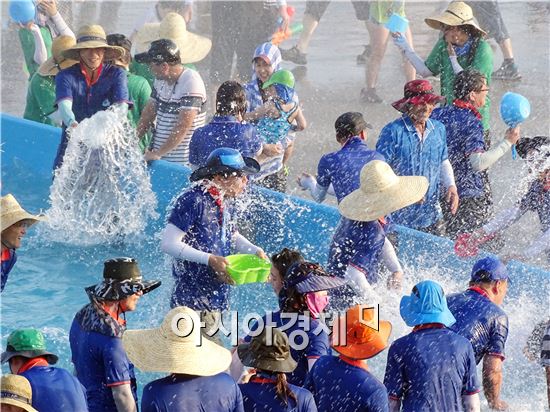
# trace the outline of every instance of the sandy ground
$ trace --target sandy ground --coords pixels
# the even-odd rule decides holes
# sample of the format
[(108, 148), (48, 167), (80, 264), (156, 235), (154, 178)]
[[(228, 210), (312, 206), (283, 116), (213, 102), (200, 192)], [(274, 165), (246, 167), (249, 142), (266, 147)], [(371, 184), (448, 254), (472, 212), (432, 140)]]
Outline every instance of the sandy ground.
[[(402, 96), (404, 77), (401, 70), (401, 58), (396, 48), (389, 43), (379, 78), (378, 93), (386, 102), (382, 104), (364, 104), (359, 101), (359, 91), (364, 84), (364, 67), (356, 65), (355, 59), (369, 39), (363, 22), (357, 21), (350, 1), (337, 1), (330, 5), (313, 38), (308, 53), (308, 66), (295, 71), (298, 82), (297, 89), (310, 127), (297, 137), (295, 153), (290, 163), (291, 171), (290, 193), (303, 196), (293, 180), (303, 171), (315, 173), (317, 163), (322, 154), (338, 149), (334, 136), (333, 124), (338, 115), (348, 110), (361, 111), (374, 127), (369, 136), (369, 145), (375, 145), (380, 129), (399, 115), (389, 104)], [(507, 90), (517, 92), (529, 97), (532, 109), (531, 119), (522, 126), (522, 135), (548, 134), (550, 128), (549, 111), (549, 95), (550, 56), (548, 42), (550, 35), (550, 2), (502, 2), (501, 9), (514, 45), (515, 58), (523, 75), (522, 82), (492, 82), (491, 87), (493, 141), (500, 140), (506, 127), (498, 117), (498, 101)], [(27, 79), (23, 69), (23, 60), (16, 32), (7, 22), (7, 2), (2, 1), (1, 77), (1, 111), (20, 116), (24, 109)], [(135, 1), (94, 3), (87, 1), (76, 1), (73, 6), (73, 31), (83, 22), (98, 22), (111, 31), (129, 34), (140, 17), (153, 3)], [(510, 206), (518, 196), (518, 183), (526, 173), (521, 160), (513, 161), (507, 154), (490, 170), (497, 210)], [(422, 22), (425, 17), (436, 14), (445, 7), (445, 1), (407, 3), (407, 11), (414, 37), (415, 48), (420, 56), (427, 56), (439, 34)], [(539, 231), (537, 219), (533, 216), (526, 216), (520, 225), (516, 225), (509, 247), (513, 249), (527, 243)], [(194, 19), (190, 27), (194, 30), (209, 36), (209, 2), (196, 1)], [(296, 8), (296, 21), (300, 20), (305, 6), (305, 2), (291, 2)], [(502, 55), (493, 41), (495, 69), (501, 65)], [(208, 63), (204, 62), (198, 66), (206, 81)], [(290, 47), (295, 40), (288, 40), (282, 47)], [(295, 69), (291, 63), (285, 63), (285, 67)], [(440, 86), (435, 79), (436, 90)], [(209, 90), (210, 95), (216, 91)]]

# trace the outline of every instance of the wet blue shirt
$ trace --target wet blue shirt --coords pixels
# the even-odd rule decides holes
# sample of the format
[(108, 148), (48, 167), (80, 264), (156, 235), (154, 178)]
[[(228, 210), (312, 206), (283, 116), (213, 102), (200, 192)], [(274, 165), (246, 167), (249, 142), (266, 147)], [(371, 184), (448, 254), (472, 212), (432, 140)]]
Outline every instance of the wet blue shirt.
[(439, 121), (428, 119), (426, 126), (424, 141), (421, 141), (415, 128), (408, 116), (404, 115), (383, 127), (376, 146), (377, 151), (381, 153), (397, 175), (402, 176), (425, 176), (430, 183), (423, 203), (409, 206), (391, 214), (392, 222), (416, 229), (425, 228), (434, 224), (443, 217), (439, 203), (441, 163), (448, 159), (445, 127)]
[(212, 376), (172, 375), (150, 382), (144, 387), (141, 405), (141, 412), (201, 411), (208, 412), (243, 412), (243, 405), (242, 396), (238, 386), (230, 376), (224, 373)]
[(353, 412), (357, 411), (384, 412), (389, 411), (388, 396), (385, 386), (372, 374), (365, 369), (352, 365), (335, 356), (323, 356), (314, 365), (306, 380), (305, 387), (313, 393), (319, 412)]
[(20, 374), (28, 379), (32, 388), (32, 406), (37, 410), (41, 412), (57, 412), (61, 411), (82, 412), (87, 412), (88, 408), (86, 400), (85, 389), (76, 377), (70, 374), (67, 370), (50, 366), (35, 366), (30, 369)]
[(461, 396), (479, 393), (479, 387), (473, 350), (469, 341), (463, 337), (446, 328), (428, 328), (415, 331), (394, 341), (389, 350), (384, 381), (390, 399), (401, 399), (403, 412), (441, 411), (450, 412), (463, 410)]
[(360, 137), (356, 136), (349, 139), (340, 150), (323, 155), (319, 161), (317, 175), (317, 183), (321, 186), (328, 188), (332, 183), (338, 203), (346, 196), (355, 190), (359, 189), (360, 183), (360, 172), (364, 165), (373, 160), (380, 160), (384, 161), (384, 156), (376, 151), (369, 149), (364, 141)]
[[(169, 223), (173, 224), (185, 233), (184, 241), (192, 247), (205, 252), (221, 256), (228, 256), (231, 251), (231, 239), (235, 232), (235, 228), (231, 220), (230, 206), (226, 204), (222, 213), (211, 194), (206, 191), (203, 185), (199, 184), (183, 192), (176, 201), (168, 219)], [(228, 309), (230, 289), (229, 285), (220, 281), (212, 269), (206, 265), (184, 260), (174, 259), (173, 272), (175, 282), (171, 300), (171, 307), (186, 306), (196, 310), (221, 311)]]
[(488, 297), (484, 295), (483, 291), (475, 289), (469, 289), (461, 293), (453, 294), (447, 297), (448, 306), (456, 319), (456, 323), (449, 328), (469, 340), (473, 347), (477, 364), (481, 361), (484, 355), (495, 355), (504, 359), (504, 351), (508, 333), (508, 317), (500, 307), (492, 302)]
[(130, 384), (134, 397), (137, 403), (137, 390), (133, 364), (131, 364), (125, 352), (120, 338), (104, 335), (97, 332), (84, 330), (75, 317), (70, 330), (70, 341), (72, 356), (72, 361), (75, 367), (76, 375), (86, 389), (87, 400), (90, 411), (99, 412), (108, 412), (115, 411), (116, 407), (111, 388), (122, 384)]
[(469, 160), (470, 155), (477, 153), (484, 153), (486, 150), (483, 126), (480, 119), (478, 119), (472, 110), (465, 108), (461, 108), (451, 105), (440, 108), (436, 108), (432, 113), (431, 118), (439, 121), (445, 126), (449, 159), (453, 168), (458, 193), (461, 198), (473, 198), (482, 196), (484, 193), (484, 187), (483, 172), (477, 172), (473, 170)]
[(275, 380), (270, 381), (252, 378), (249, 383), (239, 385), (243, 397), (244, 411), (250, 412), (317, 412), (317, 408), (311, 392), (301, 387), (289, 383), (289, 387), (296, 397), (298, 401), (294, 401), (292, 398), (288, 398), (287, 405), (277, 396), (276, 389)]
[(200, 167), (204, 166), (208, 157), (213, 150), (222, 147), (229, 147), (237, 150), (244, 156), (251, 157), (255, 157), (262, 147), (262, 142), (259, 136), (257, 135), (255, 126), (251, 124), (240, 122), (233, 116), (214, 116), (210, 123), (202, 127), (195, 130), (190, 141), (189, 150), (189, 161), (193, 166)]
[(525, 214), (528, 211), (532, 211), (537, 213), (540, 221), (541, 229), (544, 232), (550, 228), (550, 188), (545, 188), (544, 182), (540, 179), (535, 179), (529, 186), (528, 190), (518, 203), (521, 214)]
[[(264, 327), (275, 327), (281, 330), (288, 336), (291, 349), (291, 356), (298, 364), (295, 370), (291, 373), (287, 373), (287, 379), (289, 383), (299, 386), (303, 386), (307, 374), (309, 370), (308, 363), (308, 359), (316, 359), (331, 353), (327, 327), (318, 320), (304, 315), (293, 317), (281, 318), (281, 311), (271, 312), (263, 316), (263, 323)], [(258, 323), (254, 323), (249, 330), (254, 331), (258, 330)], [(246, 343), (251, 341), (251, 336), (248, 336), (244, 339)], [(297, 314), (287, 314), (290, 315), (299, 315)]]
[(17, 260), (16, 252), (15, 249), (8, 249), (9, 253), (9, 259), (1, 261), (1, 275), (0, 292), (3, 291), (8, 279), (8, 275), (14, 266)]

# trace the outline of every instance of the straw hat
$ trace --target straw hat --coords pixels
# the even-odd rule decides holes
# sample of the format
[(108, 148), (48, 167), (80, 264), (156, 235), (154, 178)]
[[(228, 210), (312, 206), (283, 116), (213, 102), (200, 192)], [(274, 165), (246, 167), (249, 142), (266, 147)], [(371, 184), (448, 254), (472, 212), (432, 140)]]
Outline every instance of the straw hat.
[(250, 343), (245, 343), (238, 346), (237, 351), (239, 358), (243, 365), (267, 371), (289, 373), (295, 370), (297, 363), (291, 356), (289, 340), (286, 334), (277, 328), (266, 328), (262, 329), (261, 333), (251, 339)]
[[(356, 305), (348, 310), (344, 316), (338, 318), (333, 326), (332, 345), (335, 350), (343, 355), (353, 359), (368, 359), (375, 356), (387, 347), (388, 341), (392, 328), (392, 324), (388, 321), (382, 320), (378, 321), (375, 317), (375, 312), (373, 308), (362, 305)], [(345, 332), (345, 338), (343, 337), (341, 332)]]
[(183, 17), (177, 13), (172, 12), (167, 14), (160, 23), (153, 23), (145, 24), (137, 33), (134, 41), (136, 54), (146, 52), (153, 41), (161, 39), (170, 39), (177, 45), (181, 53), (181, 59), (182, 63), (192, 63), (200, 61), (208, 55), (212, 45), (211, 40), (205, 37), (187, 31), (186, 23)]
[(23, 220), (29, 220), (31, 225), (39, 221), (45, 220), (45, 217), (38, 215), (33, 215), (24, 210), (19, 204), (13, 195), (7, 194), (1, 198), (0, 213), (1, 227), (1, 231), (3, 231), (14, 224)]
[(201, 336), (200, 321), (198, 314), (190, 308), (184, 307), (176, 307), (168, 313), (159, 328), (146, 330), (128, 330), (123, 334), (122, 342), (130, 361), (143, 371), (186, 374), (200, 376), (211, 376), (227, 370), (231, 362), (231, 354), (228, 350)]
[(25, 377), (11, 374), (6, 374), (1, 377), (0, 382), (0, 392), (1, 390), (0, 401), (0, 405), (10, 405), (18, 407), (29, 412), (39, 412), (34, 408), (32, 406), (32, 388), (29, 381)]
[(437, 30), (443, 30), (445, 26), (457, 26), (468, 25), (474, 28), (478, 32), (480, 36), (485, 36), (487, 33), (480, 28), (474, 17), (472, 9), (465, 2), (455, 1), (450, 3), (445, 11), (442, 15), (424, 19), (427, 25)]
[(104, 48), (105, 50), (104, 60), (115, 60), (121, 57), (124, 53), (124, 48), (117, 46), (112, 46), (107, 43), (105, 31), (100, 25), (85, 25), (79, 29), (76, 40), (76, 44), (62, 53), (65, 58), (80, 61), (80, 56), (79, 54), (80, 50), (95, 48)]
[(52, 47), (52, 56), (43, 63), (38, 69), (38, 73), (43, 76), (55, 76), (59, 71), (78, 63), (78, 60), (67, 59), (63, 56), (63, 52), (71, 48), (76, 44), (76, 40), (71, 36), (59, 36), (53, 40)]
[(427, 178), (423, 176), (397, 176), (388, 164), (379, 160), (373, 160), (362, 168), (360, 176), (360, 188), (352, 192), (339, 203), (339, 211), (346, 218), (358, 221), (374, 221), (391, 213), (421, 200), (427, 191), (429, 183)]

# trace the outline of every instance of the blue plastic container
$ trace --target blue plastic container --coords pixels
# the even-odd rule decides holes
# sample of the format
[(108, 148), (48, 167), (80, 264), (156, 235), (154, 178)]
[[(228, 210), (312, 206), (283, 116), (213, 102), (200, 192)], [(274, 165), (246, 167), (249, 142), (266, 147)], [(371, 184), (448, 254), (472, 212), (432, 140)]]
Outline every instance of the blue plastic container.
[(9, 7), (9, 15), (14, 21), (22, 24), (26, 24), (30, 21), (34, 20), (36, 11), (35, 10), (35, 6), (32, 0), (11, 0)]
[(398, 32), (404, 35), (406, 33), (409, 23), (408, 19), (397, 14), (393, 13), (390, 17), (385, 26), (391, 33), (396, 33)]
[(510, 127), (514, 127), (526, 120), (529, 117), (531, 109), (529, 101), (523, 96), (519, 94), (511, 92), (506, 92), (503, 96), (500, 103), (500, 112), (502, 120)]

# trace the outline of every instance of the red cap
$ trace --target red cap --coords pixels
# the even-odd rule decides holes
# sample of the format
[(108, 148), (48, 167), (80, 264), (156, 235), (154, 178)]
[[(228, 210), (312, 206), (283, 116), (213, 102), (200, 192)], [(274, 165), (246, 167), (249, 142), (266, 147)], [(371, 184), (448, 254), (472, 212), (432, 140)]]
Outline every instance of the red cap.
[(392, 103), (392, 106), (400, 112), (404, 112), (408, 104), (416, 105), (426, 103), (441, 103), (445, 101), (445, 97), (435, 94), (432, 86), (430, 82), (426, 80), (414, 80), (406, 83), (404, 87), (404, 98)]

